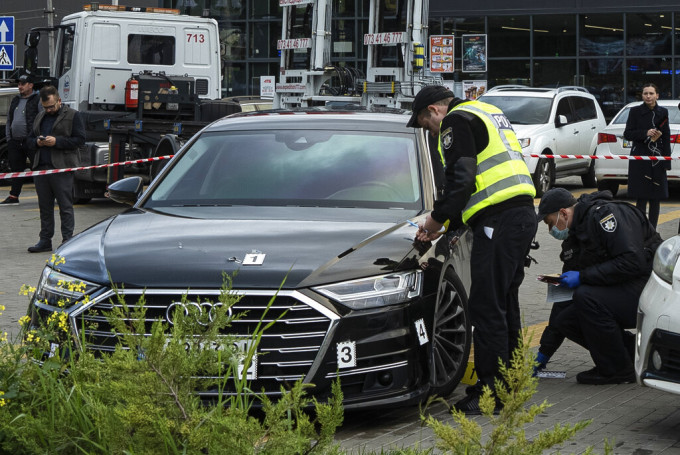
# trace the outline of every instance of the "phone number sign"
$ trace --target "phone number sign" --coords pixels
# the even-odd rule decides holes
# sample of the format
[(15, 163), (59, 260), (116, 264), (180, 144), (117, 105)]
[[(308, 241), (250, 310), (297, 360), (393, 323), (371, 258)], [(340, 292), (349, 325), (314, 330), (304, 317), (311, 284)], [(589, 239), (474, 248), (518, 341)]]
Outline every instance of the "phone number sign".
[(388, 32), (384, 33), (364, 34), (364, 45), (385, 44), (394, 44), (403, 43), (407, 42), (406, 32)]

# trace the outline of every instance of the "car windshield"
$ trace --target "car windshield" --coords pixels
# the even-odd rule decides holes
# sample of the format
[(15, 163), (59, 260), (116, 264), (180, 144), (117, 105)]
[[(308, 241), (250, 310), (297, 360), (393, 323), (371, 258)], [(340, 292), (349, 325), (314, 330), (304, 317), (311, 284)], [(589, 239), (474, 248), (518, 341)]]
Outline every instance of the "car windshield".
[(296, 130), (273, 131), (250, 131), (205, 132), (181, 154), (143, 205), (148, 208), (179, 206), (225, 206), (238, 205), (261, 206), (302, 206), (416, 209), (422, 205), (415, 136), (411, 134), (361, 132), (352, 131)]
[[(675, 105), (671, 106), (665, 106), (669, 113), (669, 118), (670, 124), (680, 124), (680, 109)], [(626, 124), (630, 111), (630, 107), (626, 107), (616, 116), (612, 122), (612, 124)]]
[(544, 124), (548, 122), (553, 99), (551, 98), (542, 98), (522, 96), (481, 96), (479, 100), (493, 105), (501, 109), (511, 123), (518, 125), (523, 125)]

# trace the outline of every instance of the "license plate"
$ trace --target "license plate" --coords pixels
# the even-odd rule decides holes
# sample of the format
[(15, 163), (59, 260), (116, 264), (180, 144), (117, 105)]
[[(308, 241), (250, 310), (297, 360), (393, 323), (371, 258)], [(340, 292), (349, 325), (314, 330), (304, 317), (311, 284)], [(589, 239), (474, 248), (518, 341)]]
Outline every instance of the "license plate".
[[(232, 344), (234, 353), (236, 356), (238, 361), (237, 368), (237, 374), (239, 378), (242, 376), (248, 352), (252, 345), (253, 341), (249, 339), (243, 340), (235, 340)], [(251, 380), (257, 379), (257, 351), (255, 351), (246, 372), (246, 379)], [(213, 349), (218, 349), (217, 344), (216, 343), (210, 346), (207, 346), (203, 343), (189, 343), (184, 347), (188, 350), (193, 348), (204, 349), (208, 348)], [(171, 341), (169, 336), (166, 340), (166, 345)]]
[[(238, 352), (237, 355), (239, 360), (238, 369), (238, 376), (242, 377), (246, 359), (253, 342), (252, 340), (238, 340), (233, 343)], [(255, 351), (246, 372), (246, 379), (251, 380), (257, 379), (257, 352)]]

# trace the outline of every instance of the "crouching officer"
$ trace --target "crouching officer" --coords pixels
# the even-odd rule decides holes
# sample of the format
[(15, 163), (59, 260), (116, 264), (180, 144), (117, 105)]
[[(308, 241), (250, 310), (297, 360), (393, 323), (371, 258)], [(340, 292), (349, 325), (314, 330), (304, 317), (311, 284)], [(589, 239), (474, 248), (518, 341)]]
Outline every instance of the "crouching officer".
[(557, 188), (545, 193), (539, 205), (538, 219), (544, 221), (552, 235), (561, 240), (568, 239), (573, 258), (568, 263), (579, 263), (579, 270), (568, 270), (560, 276), (561, 286), (574, 289), (572, 304), (561, 310), (550, 322), (563, 335), (587, 349), (595, 364), (594, 368), (577, 374), (577, 382), (584, 384), (608, 384), (635, 382), (633, 361), (634, 339), (625, 329), (635, 328), (638, 300), (651, 273), (654, 253), (662, 240), (643, 212), (627, 202), (614, 201), (609, 191), (584, 194), (574, 204), (573, 199), (561, 196), (565, 190)]
[(498, 370), (499, 360), (507, 365), (512, 351), (517, 346), (521, 328), (518, 290), (524, 278), (524, 262), (537, 228), (537, 222), (533, 204), (535, 189), (530, 174), (521, 154), (521, 147), (509, 122), (501, 110), (491, 105), (477, 101), (467, 101), (455, 98), (451, 91), (441, 86), (428, 86), (419, 91), (412, 105), (413, 115), (406, 126), (424, 128), (439, 141), (440, 156), (445, 169), (445, 191), (417, 232), (416, 240), (431, 241), (437, 238), (445, 221), (449, 220), (451, 229), (456, 229), (465, 223), (472, 228), (473, 244), (471, 254), (471, 286), (468, 306), (473, 327), (474, 360), (479, 382), (466, 390), (466, 396), (454, 404), (454, 408), (467, 414), (480, 414), (479, 401), (484, 384), (494, 390), (494, 379), (500, 379)]

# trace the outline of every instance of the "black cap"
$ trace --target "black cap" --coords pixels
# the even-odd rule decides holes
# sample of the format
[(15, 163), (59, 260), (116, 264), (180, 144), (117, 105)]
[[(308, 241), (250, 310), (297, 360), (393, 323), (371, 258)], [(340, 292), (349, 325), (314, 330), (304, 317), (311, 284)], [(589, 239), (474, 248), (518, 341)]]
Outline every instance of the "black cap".
[(34, 83), (34, 80), (31, 74), (29, 73), (23, 73), (18, 77), (17, 82)]
[(544, 193), (539, 204), (537, 217), (539, 222), (544, 220), (545, 217), (550, 214), (558, 211), (563, 208), (567, 208), (575, 205), (577, 201), (569, 191), (563, 188), (553, 188)]
[(454, 94), (446, 87), (439, 85), (431, 85), (423, 88), (418, 92), (412, 104), (412, 115), (406, 126), (417, 128), (422, 127), (418, 124), (418, 120), (417, 118), (420, 111), (430, 105), (447, 98), (453, 98)]

